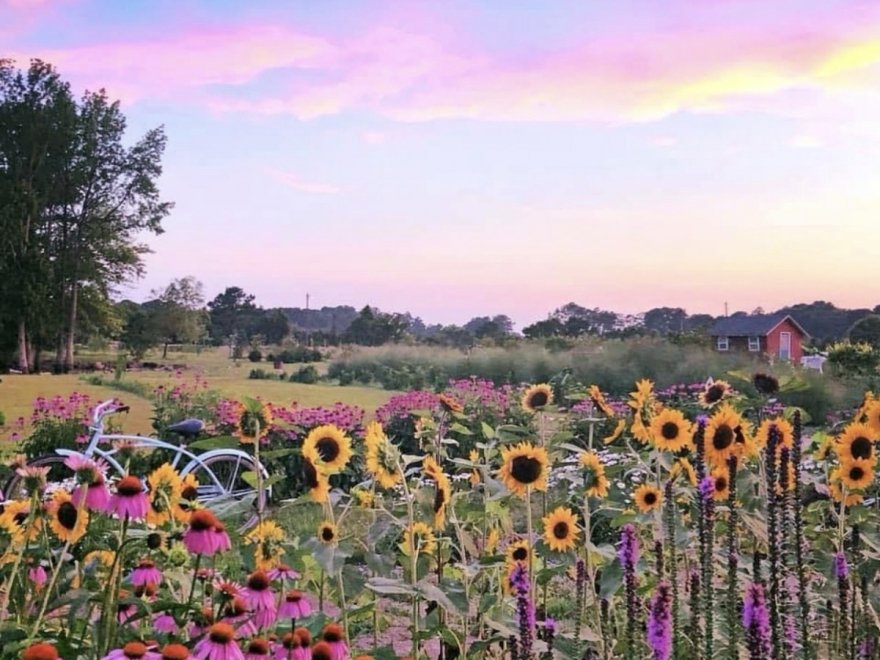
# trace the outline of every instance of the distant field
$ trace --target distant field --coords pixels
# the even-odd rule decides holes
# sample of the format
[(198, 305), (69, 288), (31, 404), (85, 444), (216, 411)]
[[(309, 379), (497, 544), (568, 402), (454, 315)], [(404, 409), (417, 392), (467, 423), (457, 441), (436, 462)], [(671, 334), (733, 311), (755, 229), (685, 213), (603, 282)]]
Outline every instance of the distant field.
[[(169, 353), (167, 364), (186, 364), (187, 368), (179, 376), (172, 372), (158, 371), (128, 372), (123, 378), (143, 382), (152, 388), (160, 384), (171, 385), (178, 379), (191, 380), (197, 372), (206, 379), (210, 388), (216, 389), (229, 398), (259, 397), (274, 404), (289, 406), (295, 402), (300, 406), (331, 405), (337, 401), (365, 408), (369, 414), (377, 407), (383, 404), (395, 393), (372, 387), (343, 387), (325, 384), (311, 385), (285, 382), (247, 379), (248, 373), (255, 366), (271, 370), (272, 364), (255, 365), (245, 360), (239, 361), (238, 366), (228, 358), (226, 349), (211, 349), (198, 355), (194, 353)], [(32, 401), (39, 396), (67, 395), (75, 391), (85, 393), (97, 400), (118, 396), (133, 409), (120, 420), (126, 432), (147, 434), (151, 431), (151, 405), (149, 400), (130, 393), (84, 383), (78, 375), (7, 375), (0, 382), (0, 408), (9, 424), (20, 416), (27, 418), (30, 414)], [(78, 356), (84, 359), (103, 359), (112, 365), (112, 357), (86, 354)], [(285, 365), (286, 373), (303, 365)], [(146, 359), (162, 362), (152, 355)], [(103, 376), (112, 380), (112, 372)]]

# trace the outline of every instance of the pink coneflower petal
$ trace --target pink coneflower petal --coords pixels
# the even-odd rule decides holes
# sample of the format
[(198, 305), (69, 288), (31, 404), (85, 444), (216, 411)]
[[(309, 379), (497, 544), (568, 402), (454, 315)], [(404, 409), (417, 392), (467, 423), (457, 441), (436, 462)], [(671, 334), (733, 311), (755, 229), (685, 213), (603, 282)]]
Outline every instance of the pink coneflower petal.
[(116, 487), (116, 493), (110, 499), (110, 509), (120, 518), (128, 518), (134, 520), (140, 520), (144, 518), (149, 508), (149, 502), (140, 479), (131, 475), (121, 478)]
[(138, 565), (131, 574), (130, 579), (133, 586), (141, 586), (150, 583), (157, 585), (161, 583), (162, 579), (161, 571), (157, 568), (152, 560), (144, 559)]
[(300, 573), (285, 564), (282, 564), (272, 569), (267, 573), (273, 581), (278, 580), (296, 580), (301, 577)]
[(296, 590), (291, 590), (286, 593), (278, 612), (278, 619), (300, 619), (310, 615), (312, 611), (312, 606), (308, 598), (303, 592)]
[(32, 583), (36, 586), (37, 590), (40, 590), (45, 584), (47, 580), (47, 574), (43, 566), (39, 565), (28, 569), (28, 577)]
[(161, 614), (154, 619), (153, 624), (153, 628), (156, 632), (169, 633), (175, 633), (178, 629), (178, 627), (174, 617), (168, 614)]
[(207, 635), (197, 643), (193, 654), (196, 660), (245, 660), (244, 655), (235, 640), (234, 635), (234, 629), (227, 623), (215, 623), (210, 628)]
[(217, 551), (216, 546), (216, 535), (213, 529), (217, 523), (215, 516), (209, 510), (199, 510), (192, 513), (189, 528), (185, 533), (183, 539), (184, 544), (191, 553), (208, 556), (213, 555)]

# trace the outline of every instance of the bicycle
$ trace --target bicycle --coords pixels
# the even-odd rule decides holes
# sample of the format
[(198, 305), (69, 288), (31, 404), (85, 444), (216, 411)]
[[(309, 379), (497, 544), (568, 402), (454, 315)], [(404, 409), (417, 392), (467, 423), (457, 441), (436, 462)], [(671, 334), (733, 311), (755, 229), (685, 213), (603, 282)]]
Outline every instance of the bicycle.
[[(28, 461), (27, 466), (50, 467), (48, 482), (65, 486), (65, 479), (59, 477), (72, 472), (64, 463), (71, 456), (103, 459), (120, 477), (126, 475), (126, 468), (114, 457), (120, 450), (119, 441), (135, 449), (147, 448), (165, 450), (175, 455), (169, 464), (176, 470), (183, 459), (189, 460), (179, 471), (180, 476), (194, 475), (198, 483), (197, 500), (208, 506), (223, 503), (241, 502), (253, 496), (255, 510), (239, 528), (246, 529), (254, 523), (262, 512), (271, 493), (271, 486), (259, 490), (243, 475), (260, 470), (265, 484), (269, 475), (262, 465), (258, 465), (254, 457), (241, 450), (229, 448), (212, 449), (198, 455), (187, 449), (186, 440), (196, 438), (205, 428), (202, 420), (188, 419), (168, 426), (167, 430), (181, 437), (181, 443), (175, 444), (153, 437), (104, 433), (104, 419), (112, 415), (130, 411), (130, 406), (120, 405), (114, 399), (98, 404), (93, 412), (93, 423), (89, 428), (91, 438), (82, 452), (69, 449), (56, 449), (54, 453), (41, 456)], [(22, 491), (22, 478), (14, 472), (2, 491), (6, 499), (27, 497)], [(109, 450), (101, 448), (100, 443), (111, 443)]]

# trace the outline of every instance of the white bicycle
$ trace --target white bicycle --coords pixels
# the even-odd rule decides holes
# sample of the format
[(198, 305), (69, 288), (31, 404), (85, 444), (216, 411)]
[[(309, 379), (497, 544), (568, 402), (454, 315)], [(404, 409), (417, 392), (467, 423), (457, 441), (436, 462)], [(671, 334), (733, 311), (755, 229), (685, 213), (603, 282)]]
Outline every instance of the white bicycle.
[[(93, 413), (93, 424), (89, 428), (91, 435), (89, 443), (83, 451), (56, 449), (54, 453), (41, 456), (28, 461), (29, 466), (50, 467), (48, 479), (52, 484), (72, 485), (72, 472), (64, 463), (69, 456), (103, 459), (121, 478), (127, 471), (115, 456), (121, 451), (120, 443), (137, 450), (149, 449), (166, 451), (173, 455), (170, 463), (182, 477), (192, 474), (198, 482), (197, 500), (212, 508), (228, 505), (230, 509), (237, 503), (253, 499), (252, 507), (244, 514), (241, 529), (247, 528), (255, 522), (266, 506), (272, 487), (256, 488), (253, 477), (249, 479), (246, 475), (260, 472), (264, 484), (268, 482), (268, 474), (263, 466), (258, 464), (252, 456), (241, 450), (229, 448), (213, 449), (197, 454), (187, 449), (186, 442), (196, 438), (203, 430), (205, 425), (201, 420), (189, 419), (171, 425), (166, 429), (182, 439), (178, 445), (157, 438), (117, 434), (105, 434), (103, 421), (111, 415), (129, 411), (129, 406), (120, 405), (114, 399), (98, 404)], [(23, 492), (21, 477), (14, 473), (2, 491), (7, 499), (27, 497)], [(99, 447), (103, 443), (109, 443), (109, 448)], [(177, 467), (185, 460), (183, 467)]]

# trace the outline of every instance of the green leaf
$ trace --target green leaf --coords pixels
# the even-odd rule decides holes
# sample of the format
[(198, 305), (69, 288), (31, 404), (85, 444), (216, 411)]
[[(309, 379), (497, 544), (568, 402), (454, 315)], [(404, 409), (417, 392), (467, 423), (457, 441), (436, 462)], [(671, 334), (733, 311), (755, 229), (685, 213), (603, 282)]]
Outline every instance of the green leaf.
[(413, 596), (415, 592), (410, 585), (398, 579), (375, 577), (367, 581), (366, 587), (376, 593), (390, 595), (404, 595)]
[(217, 449), (237, 449), (241, 445), (240, 441), (237, 437), (229, 436), (221, 436), (217, 437), (201, 439), (187, 445), (187, 448), (201, 451), (205, 451)]
[(459, 611), (443, 590), (431, 583), (423, 580), (417, 583), (416, 587), (419, 593), (429, 600), (436, 601), (442, 607), (447, 610), (457, 614)]
[(450, 427), (450, 431), (458, 433), (464, 435), (473, 435), (473, 433), (470, 429), (458, 422), (454, 422)]
[(481, 421), (481, 431), (484, 438), (490, 439), (495, 438), (495, 430), (488, 424), (484, 421)]

